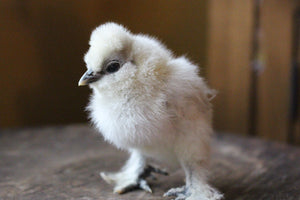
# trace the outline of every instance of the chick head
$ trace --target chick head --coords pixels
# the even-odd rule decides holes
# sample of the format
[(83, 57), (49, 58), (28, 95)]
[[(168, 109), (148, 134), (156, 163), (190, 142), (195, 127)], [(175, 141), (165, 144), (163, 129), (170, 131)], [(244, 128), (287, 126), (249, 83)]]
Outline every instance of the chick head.
[(172, 57), (172, 53), (168, 50), (157, 40), (148, 36), (139, 34), (135, 35), (131, 33), (124, 27), (115, 23), (109, 22), (111, 23), (106, 23), (98, 27), (92, 32), (89, 43), (90, 47), (84, 57), (87, 69), (86, 73), (81, 78), (78, 84), (79, 86), (84, 85), (88, 85), (92, 88), (102, 89), (118, 85), (130, 85), (128, 80), (141, 79), (155, 79), (155, 76), (160, 76), (167, 73), (165, 67), (168, 60)]

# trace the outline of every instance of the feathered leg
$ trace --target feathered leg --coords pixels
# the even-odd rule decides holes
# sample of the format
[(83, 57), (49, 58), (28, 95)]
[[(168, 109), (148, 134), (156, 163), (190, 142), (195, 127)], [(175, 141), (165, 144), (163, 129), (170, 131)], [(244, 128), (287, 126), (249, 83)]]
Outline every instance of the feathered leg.
[(126, 163), (120, 171), (120, 172), (115, 173), (111, 173), (101, 172), (100, 175), (107, 183), (115, 185), (114, 186), (114, 193), (118, 193), (120, 194), (139, 188), (151, 193), (152, 191), (147, 182), (145, 179), (149, 176), (150, 176), (152, 172), (167, 175), (167, 173), (163, 171), (148, 165), (149, 166), (146, 166), (146, 162), (144, 157), (137, 151), (132, 151), (130, 157)]
[(176, 196), (175, 200), (219, 200), (223, 198), (223, 195), (221, 194), (207, 183), (207, 172), (205, 166), (206, 165), (205, 161), (191, 162), (193, 163), (191, 163), (187, 161), (182, 163), (182, 166), (184, 170), (186, 177), (186, 185), (178, 188), (173, 188), (164, 194), (164, 196)]
[[(178, 188), (174, 188), (165, 193), (164, 196), (176, 196), (175, 200), (219, 200), (224, 196), (215, 189), (208, 184), (207, 180), (207, 176), (208, 172), (207, 169), (209, 161), (209, 156), (210, 152), (209, 145), (209, 135), (205, 138), (204, 136), (200, 137), (195, 137), (191, 135), (184, 135), (184, 139), (179, 140), (177, 155), (178, 154), (179, 161), (185, 173), (186, 181), (185, 186)], [(187, 145), (189, 144), (198, 144), (196, 145)]]
[(222, 199), (223, 195), (221, 194), (215, 189), (208, 184), (207, 179), (207, 173), (206, 166), (207, 164), (205, 160), (199, 160), (196, 162), (188, 163), (190, 162), (183, 163), (183, 167), (186, 175), (186, 193), (187, 197), (186, 200), (218, 200)]

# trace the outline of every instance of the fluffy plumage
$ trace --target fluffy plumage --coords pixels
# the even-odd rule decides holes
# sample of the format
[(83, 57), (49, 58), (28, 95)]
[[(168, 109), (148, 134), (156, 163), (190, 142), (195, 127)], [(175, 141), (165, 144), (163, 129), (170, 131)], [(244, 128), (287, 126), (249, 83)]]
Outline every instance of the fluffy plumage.
[[(176, 58), (167, 48), (154, 38), (140, 34), (132, 34), (123, 26), (113, 23), (106, 23), (96, 28), (92, 33), (89, 43), (90, 47), (84, 58), (89, 74), (84, 76), (80, 81), (80, 85), (89, 84), (93, 91), (88, 108), (92, 122), (103, 136), (105, 140), (119, 148), (127, 151), (132, 155), (119, 173), (100, 173), (107, 182), (115, 185), (115, 192), (122, 193), (133, 187), (137, 186), (147, 191), (152, 191), (145, 180), (144, 172), (147, 168), (146, 159), (150, 157), (174, 165), (180, 164), (186, 175), (186, 186), (171, 190), (164, 195), (169, 196), (175, 195), (177, 199), (197, 200), (202, 199), (221, 199), (222, 195), (207, 184), (207, 168), (209, 157), (210, 138), (212, 133), (211, 121), (212, 115), (211, 105), (209, 101), (213, 93), (202, 78), (198, 76), (198, 67), (184, 57)], [(152, 171), (158, 170), (151, 167)]]

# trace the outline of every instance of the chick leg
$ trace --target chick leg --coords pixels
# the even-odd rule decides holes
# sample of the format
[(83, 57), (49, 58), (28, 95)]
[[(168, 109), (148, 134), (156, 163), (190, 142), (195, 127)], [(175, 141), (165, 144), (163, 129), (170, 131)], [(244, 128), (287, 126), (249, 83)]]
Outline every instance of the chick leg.
[(140, 153), (136, 151), (132, 151), (130, 157), (126, 163), (120, 171), (121, 172), (113, 173), (109, 173), (101, 172), (100, 175), (107, 183), (115, 185), (114, 186), (114, 193), (118, 193), (120, 194), (139, 188), (151, 193), (152, 191), (147, 182), (145, 179), (150, 176), (152, 172), (167, 175), (167, 173), (151, 166), (146, 166), (146, 162), (144, 158)]
[(199, 161), (191, 164), (188, 162), (182, 164), (186, 177), (186, 185), (178, 188), (173, 188), (168, 191), (163, 195), (166, 196), (176, 196), (175, 200), (219, 200), (223, 198), (223, 195), (221, 194), (215, 189), (208, 184), (206, 178), (206, 174), (207, 174), (206, 170), (202, 165), (203, 161)]
[(221, 194), (207, 183), (207, 171), (205, 166), (207, 165), (207, 161), (205, 160), (197, 160), (199, 161), (190, 162), (186, 162), (182, 164), (186, 175), (186, 200), (219, 200), (223, 198), (223, 195)]
[(166, 197), (170, 197), (175, 196), (176, 198), (176, 200), (185, 199), (186, 197), (186, 193), (187, 191), (186, 186), (181, 186), (183, 187), (173, 188), (172, 188), (165, 193), (164, 194), (163, 196)]

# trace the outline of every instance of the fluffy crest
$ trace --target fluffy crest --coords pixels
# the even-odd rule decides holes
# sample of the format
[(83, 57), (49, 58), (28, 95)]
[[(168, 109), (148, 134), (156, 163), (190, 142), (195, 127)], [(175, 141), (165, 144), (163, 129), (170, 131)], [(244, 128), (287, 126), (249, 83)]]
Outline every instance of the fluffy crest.
[(103, 61), (103, 59), (108, 57), (115, 52), (121, 51), (126, 47), (130, 47), (132, 42), (132, 36), (130, 32), (123, 26), (115, 23), (110, 22), (99, 26), (92, 32), (89, 43), (90, 47), (89, 51), (85, 55), (84, 59), (90, 69), (95, 69), (101, 65)]

